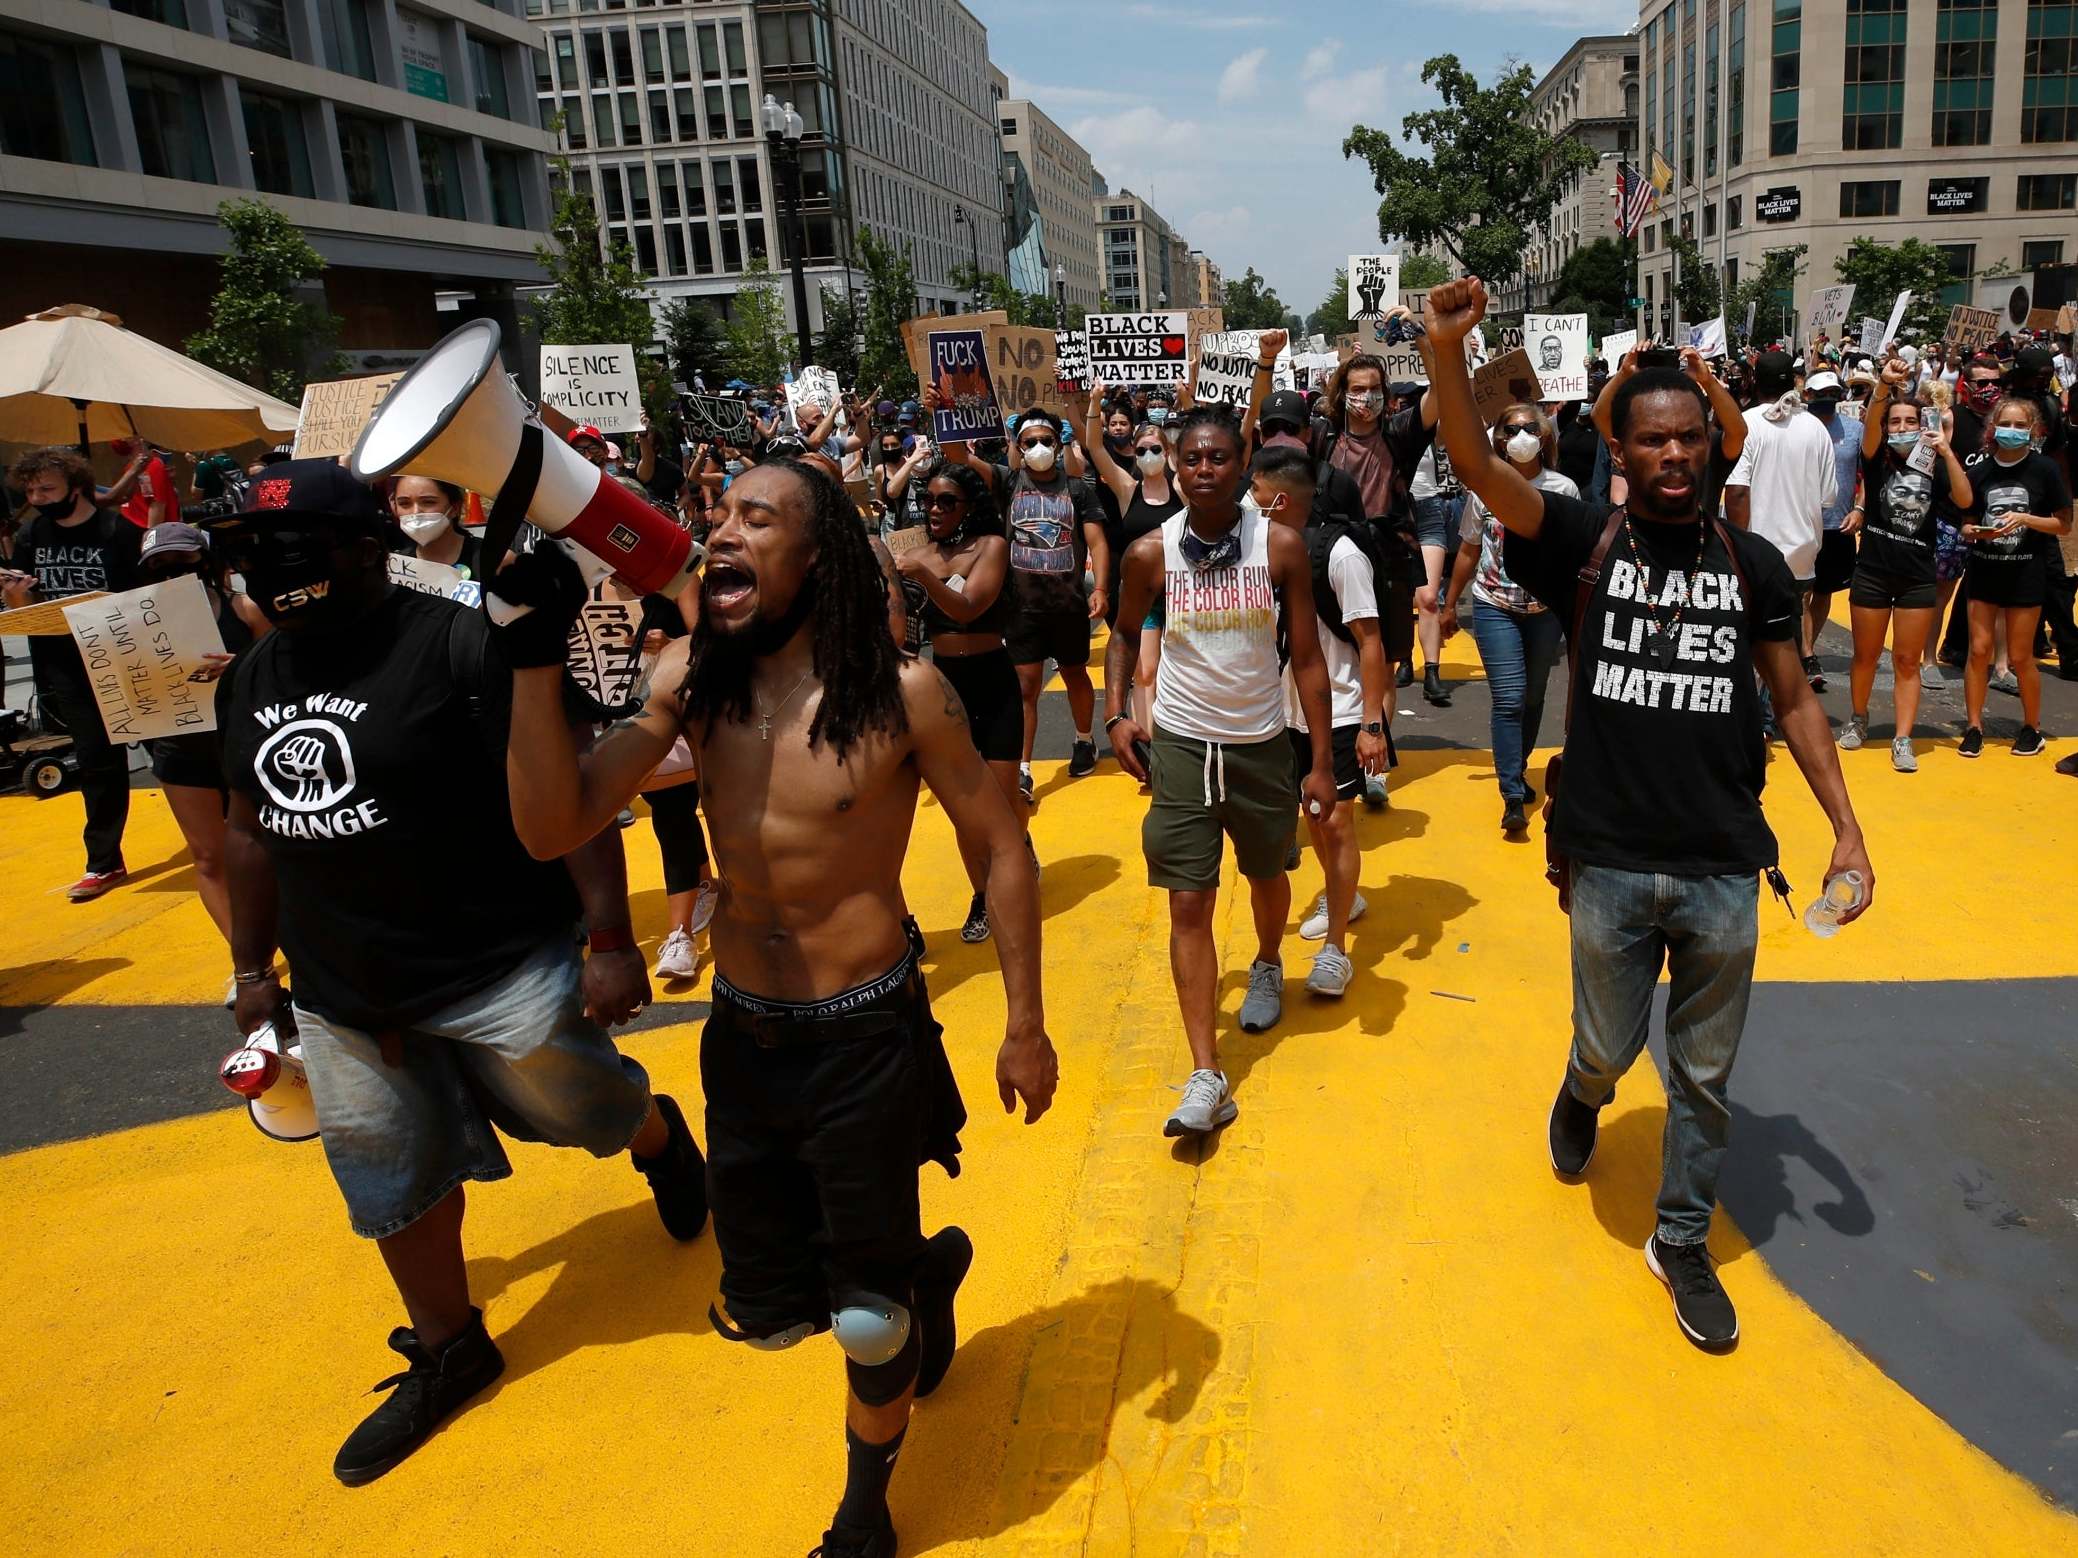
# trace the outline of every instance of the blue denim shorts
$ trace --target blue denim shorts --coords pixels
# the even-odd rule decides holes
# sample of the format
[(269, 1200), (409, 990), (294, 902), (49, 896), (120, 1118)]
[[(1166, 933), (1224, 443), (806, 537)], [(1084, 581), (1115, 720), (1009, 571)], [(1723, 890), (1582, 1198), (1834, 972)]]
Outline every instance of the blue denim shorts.
[(605, 1031), (583, 1014), (581, 958), (574, 940), (558, 935), (500, 981), (401, 1031), (400, 1063), (386, 1065), (377, 1036), (300, 1010), (296, 1019), (323, 1146), (357, 1235), (384, 1238), (410, 1225), (465, 1180), (496, 1181), (512, 1173), (498, 1130), (519, 1139), (584, 1148), (600, 1158), (624, 1151), (647, 1117), (651, 1092), (642, 1066), (620, 1054)]
[(1456, 549), (1456, 525), (1452, 522), (1452, 499), (1439, 495), (1414, 500), (1415, 525), (1418, 545), (1441, 548), (1451, 553)]

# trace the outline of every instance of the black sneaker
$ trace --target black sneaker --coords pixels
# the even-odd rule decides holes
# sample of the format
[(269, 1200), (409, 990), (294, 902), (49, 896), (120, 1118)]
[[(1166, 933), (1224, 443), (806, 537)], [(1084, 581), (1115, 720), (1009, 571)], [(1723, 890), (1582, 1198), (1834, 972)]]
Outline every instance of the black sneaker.
[(1821, 693), (1826, 690), (1826, 682), (1819, 659), (1816, 655), (1805, 655), (1802, 661), (1802, 668), (1808, 679), (1811, 691)]
[(1594, 1156), (1597, 1144), (1599, 1111), (1577, 1100), (1563, 1081), (1550, 1114), (1548, 1131), (1550, 1159), (1556, 1173), (1566, 1177), (1576, 1177), (1584, 1173)]
[(1443, 707), (1451, 707), (1451, 693), (1445, 686), (1435, 665), (1431, 664), (1425, 668), (1423, 680), (1425, 700), (1434, 706)]
[(807, 1558), (896, 1558), (896, 1536), (890, 1516), (883, 1510), (880, 1526), (870, 1531), (847, 1527), (833, 1527), (825, 1533), (822, 1542), (810, 1551)]
[(2060, 760), (2055, 766), (2055, 771), (2060, 774), (2069, 776), (2078, 777), (2078, 753), (2074, 753)]
[(666, 1122), (668, 1133), (665, 1150), (653, 1159), (630, 1154), (631, 1160), (650, 1185), (664, 1228), (674, 1239), (685, 1243), (698, 1237), (706, 1225), (708, 1213), (704, 1158), (678, 1104), (670, 1095), (656, 1094), (654, 1103)]
[(1703, 1243), (1665, 1244), (1654, 1233), (1644, 1250), (1648, 1269), (1670, 1289), (1679, 1326), (1695, 1344), (1707, 1350), (1726, 1350), (1739, 1339), (1735, 1308), (1715, 1275), (1713, 1263)]
[(975, 893), (970, 904), (970, 910), (960, 932), (961, 941), (972, 944), (987, 940), (990, 933), (985, 893)]
[(2046, 740), (2040, 730), (2031, 726), (2023, 726), (2012, 746), (2012, 755), (2019, 757), (2029, 757), (2039, 755), (2046, 750)]
[(1527, 816), (1524, 802), (1516, 800), (1507, 802), (1501, 824), (1505, 833), (1521, 833), (1527, 830)]
[(1073, 743), (1068, 770), (1069, 777), (1083, 777), (1094, 771), (1097, 765), (1097, 752), (1094, 742), (1077, 740)]
[(1965, 758), (1975, 758), (1981, 755), (1984, 739), (1982, 729), (1973, 725), (1966, 728), (1958, 747), (1958, 756)]
[(392, 1331), (387, 1344), (410, 1362), (409, 1370), (380, 1381), (372, 1390), (394, 1389), (392, 1394), (353, 1431), (335, 1456), (334, 1475), (346, 1486), (361, 1486), (382, 1476), (412, 1454), (450, 1414), (498, 1378), (505, 1366), (503, 1357), (484, 1329), (481, 1309), (472, 1309), (470, 1326), (435, 1352), (424, 1347), (410, 1328), (398, 1327)]
[(1413, 683), (1414, 675), (1411, 660), (1399, 662), (1395, 679), (1396, 686), (1402, 688), (1410, 687)]
[(1035, 796), (1033, 778), (1029, 767), (1020, 766), (1018, 783), (1021, 796), (1028, 807), (1036, 809), (1038, 803)]
[(918, 1400), (930, 1396), (944, 1379), (958, 1346), (954, 1299), (973, 1261), (973, 1247), (969, 1238), (958, 1226), (948, 1226), (927, 1240), (915, 1277), (916, 1321), (921, 1327), (920, 1361), (915, 1393)]

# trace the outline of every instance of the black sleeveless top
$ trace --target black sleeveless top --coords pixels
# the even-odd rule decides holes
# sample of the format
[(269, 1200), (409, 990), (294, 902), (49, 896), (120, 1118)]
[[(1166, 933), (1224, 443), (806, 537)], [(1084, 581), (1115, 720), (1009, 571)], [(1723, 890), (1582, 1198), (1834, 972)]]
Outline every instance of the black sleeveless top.
[(920, 615), (922, 635), (927, 640), (932, 640), (942, 633), (969, 634), (1003, 634), (1014, 611), (1014, 581), (1010, 570), (1006, 568), (1004, 581), (996, 599), (973, 620), (965, 623), (955, 622), (926, 594), (923, 600)]

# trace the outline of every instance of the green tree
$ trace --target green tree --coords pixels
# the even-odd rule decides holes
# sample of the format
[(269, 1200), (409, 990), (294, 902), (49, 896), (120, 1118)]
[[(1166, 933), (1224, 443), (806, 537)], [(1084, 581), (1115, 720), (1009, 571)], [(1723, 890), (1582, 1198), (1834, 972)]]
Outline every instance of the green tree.
[(918, 388), (902, 339), (901, 326), (916, 313), (917, 293), (909, 253), (879, 239), (870, 228), (861, 226), (858, 237), (861, 265), (867, 276), (867, 294), (859, 374), (870, 382), (885, 385), (887, 393), (899, 399), (913, 398)]
[(1748, 305), (1754, 308), (1755, 320), (1751, 345), (1793, 335), (1794, 322), (1785, 318), (1792, 308), (1796, 279), (1803, 271), (1808, 245), (1800, 244), (1765, 251), (1760, 265), (1733, 288), (1726, 312), (1728, 336), (1742, 330)]
[(824, 287), (821, 291), (823, 329), (815, 344), (815, 363), (835, 372), (841, 384), (853, 388), (870, 388), (858, 384), (860, 361), (860, 313), (850, 294)]
[(1676, 232), (1668, 245), (1677, 256), (1681, 281), (1676, 294), (1683, 324), (1700, 324), (1719, 315), (1722, 292), (1715, 262), (1703, 254), (1693, 239)]
[(1420, 290), (1442, 285), (1451, 279), (1450, 266), (1440, 259), (1424, 252), (1403, 252), (1399, 284), (1403, 290)]
[(1566, 259), (1554, 282), (1551, 312), (1588, 314), (1592, 331), (1597, 337), (1624, 324), (1632, 315), (1630, 304), (1632, 275), (1630, 254), (1624, 244), (1605, 236), (1583, 246)]
[(758, 258), (746, 265), (725, 332), (725, 354), (732, 374), (762, 388), (779, 382), (789, 360), (789, 337), (784, 302), (766, 260)]
[(550, 241), (536, 246), (535, 254), (551, 286), (529, 303), (530, 321), (543, 343), (554, 345), (631, 345), (639, 355), (657, 338), (657, 322), (649, 306), (645, 281), (626, 242), (617, 240), (602, 254), (600, 224), (591, 198), (575, 186), (565, 160), (557, 160), (559, 191), (551, 223)]
[(1240, 280), (1227, 280), (1224, 284), (1223, 312), (1225, 327), (1230, 330), (1273, 329), (1286, 327), (1291, 311), (1251, 265)]
[(681, 297), (665, 305), (659, 315), (660, 332), (671, 374), (678, 381), (691, 385), (697, 375), (716, 388), (726, 377), (726, 333), (721, 322), (704, 303)]
[(1914, 294), (1900, 329), (1924, 339), (1938, 338), (1945, 327), (1951, 307), (1942, 300), (1942, 291), (1954, 282), (1947, 255), (1942, 250), (1914, 237), (1891, 245), (1869, 237), (1857, 237), (1833, 263), (1838, 282), (1854, 284), (1858, 313), (1886, 318), (1898, 293), (1910, 290)]
[(345, 371), (345, 363), (333, 350), (342, 321), (325, 308), (297, 297), (297, 288), (322, 274), (326, 263), (287, 216), (261, 199), (234, 199), (220, 203), (217, 217), (230, 239), (230, 248), (221, 263), (219, 288), (211, 304), (209, 327), (187, 339), (184, 350), (197, 361), (293, 404), (299, 402), (306, 379), (335, 377)]
[[(983, 271), (979, 276), (980, 310), (1003, 310), (1012, 325), (1035, 327), (1053, 327), (1056, 319), (1056, 300), (1045, 294), (1020, 292), (1000, 273)], [(952, 285), (972, 294), (976, 292), (976, 273), (970, 265), (955, 265), (948, 274)]]
[(1338, 267), (1335, 272), (1333, 285), (1322, 302), (1305, 321), (1304, 327), (1307, 332), (1324, 334), (1332, 341), (1336, 336), (1353, 332), (1354, 324), (1349, 315), (1348, 279), (1346, 269)]
[(1594, 166), (1596, 155), (1576, 139), (1551, 137), (1536, 124), (1529, 105), (1536, 77), (1528, 65), (1517, 65), (1486, 88), (1450, 54), (1428, 59), (1421, 76), (1443, 99), (1440, 107), (1405, 116), (1402, 128), (1406, 142), (1426, 148), (1427, 156), (1409, 155), (1390, 132), (1355, 126), (1342, 145), (1345, 158), (1360, 157), (1369, 164), (1381, 202), (1378, 210), (1379, 236), (1446, 250), (1468, 274), (1499, 282), (1518, 275), (1532, 234), (1549, 221), (1551, 209), (1572, 180)]

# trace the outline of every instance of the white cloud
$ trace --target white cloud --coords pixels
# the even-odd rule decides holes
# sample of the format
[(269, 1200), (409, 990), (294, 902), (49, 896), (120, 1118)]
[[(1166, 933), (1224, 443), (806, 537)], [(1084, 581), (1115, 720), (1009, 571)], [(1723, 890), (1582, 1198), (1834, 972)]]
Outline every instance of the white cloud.
[(1182, 230), (1193, 246), (1202, 249), (1209, 245), (1243, 238), (1251, 233), (1255, 220), (1251, 209), (1244, 205), (1235, 205), (1224, 210), (1199, 211), (1182, 223)]
[(1310, 82), (1328, 74), (1332, 69), (1336, 58), (1342, 47), (1341, 39), (1329, 39), (1317, 45), (1308, 52), (1300, 69), (1300, 80)]
[(1131, 18), (1159, 22), (1166, 25), (1205, 31), (1249, 30), (1274, 26), (1274, 18), (1258, 15), (1226, 16), (1164, 5), (1135, 2), (1124, 7), (1124, 15)]
[(1637, 5), (1620, 0), (1461, 0), (1460, 8), (1468, 11), (1537, 19), (1546, 23), (1562, 24), (1570, 31), (1581, 33), (1622, 33), (1634, 31), (1638, 27), (1639, 13)]
[(1314, 77), (1304, 93), (1307, 111), (1317, 118), (1337, 123), (1345, 128), (1358, 122), (1375, 123), (1384, 112), (1387, 101), (1387, 67), (1382, 65), (1341, 76)]
[(1239, 55), (1227, 65), (1221, 74), (1218, 86), (1218, 101), (1222, 106), (1245, 102), (1257, 95), (1261, 91), (1260, 71), (1268, 53), (1268, 49), (1259, 47)]
[(1114, 113), (1081, 117), (1070, 126), (1070, 133), (1090, 152), (1093, 160), (1103, 165), (1167, 160), (1149, 157), (1153, 153), (1187, 153), (1200, 138), (1200, 129), (1194, 120), (1172, 118), (1153, 106), (1144, 104)]

